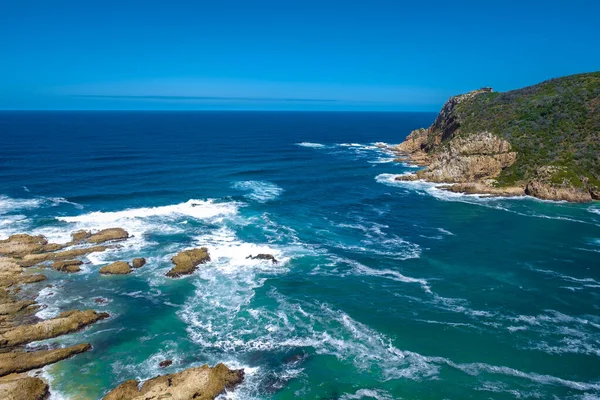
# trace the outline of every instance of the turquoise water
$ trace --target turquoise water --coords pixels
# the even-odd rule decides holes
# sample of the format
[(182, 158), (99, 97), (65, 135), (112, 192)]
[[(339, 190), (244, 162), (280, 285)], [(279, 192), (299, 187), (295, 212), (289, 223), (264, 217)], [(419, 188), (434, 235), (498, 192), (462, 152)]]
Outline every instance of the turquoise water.
[[(111, 318), (81, 332), (48, 341), (64, 345), (90, 341), (94, 350), (44, 369), (56, 398), (97, 399), (125, 379), (144, 379), (198, 365), (221, 362), (246, 370), (246, 381), (225, 399), (501, 399), (528, 398), (592, 399), (600, 397), (600, 205), (545, 202), (529, 198), (498, 199), (450, 194), (424, 182), (394, 183), (393, 176), (415, 169), (392, 161), (394, 156), (375, 146), (376, 142), (398, 143), (413, 129), (430, 124), (436, 115), (399, 113), (58, 113), (0, 113), (0, 186), (0, 237), (19, 232), (45, 235), (53, 241), (66, 241), (73, 230), (122, 226), (135, 236), (116, 249), (88, 256), (84, 271), (70, 276), (44, 269), (53, 287), (43, 289), (37, 301), (46, 306), (38, 315), (48, 318), (63, 310), (93, 308), (111, 313)], [(213, 260), (192, 276), (175, 280), (164, 277), (174, 253), (193, 246), (207, 246)], [(104, 277), (97, 273), (102, 264), (144, 256), (149, 264), (127, 276)], [(273, 253), (279, 264), (245, 259), (249, 254)], [(173, 365), (163, 370), (157, 366), (163, 359), (173, 359)]]

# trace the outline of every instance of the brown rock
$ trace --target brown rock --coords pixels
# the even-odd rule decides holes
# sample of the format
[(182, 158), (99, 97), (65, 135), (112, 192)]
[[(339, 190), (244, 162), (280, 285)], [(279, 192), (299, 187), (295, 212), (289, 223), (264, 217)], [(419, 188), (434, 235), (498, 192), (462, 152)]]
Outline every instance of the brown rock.
[(7, 315), (14, 314), (36, 303), (32, 300), (20, 300), (22, 301), (10, 302), (0, 304), (0, 315)]
[(11, 375), (0, 379), (0, 398), (4, 400), (45, 400), (49, 395), (49, 387), (42, 379), (21, 375)]
[(132, 272), (130, 265), (126, 262), (122, 261), (117, 261), (101, 268), (99, 272), (103, 274), (121, 275), (128, 274)]
[(132, 261), (132, 267), (138, 269), (136, 268), (140, 268), (146, 264), (146, 259), (144, 258), (134, 258)]
[(548, 182), (544, 182), (537, 180), (533, 180), (528, 182), (525, 189), (525, 193), (527, 194), (541, 199), (559, 201), (580, 202), (588, 202), (592, 201), (592, 197), (589, 191), (571, 186), (567, 185), (562, 186), (554, 185)]
[(172, 365), (173, 361), (171, 360), (164, 360), (159, 363), (159, 365), (161, 368), (165, 368), (171, 365)]
[(443, 189), (453, 192), (472, 194), (486, 194), (494, 196), (512, 197), (513, 196), (525, 196), (524, 188), (518, 186), (512, 187), (494, 187), (484, 183), (476, 182), (474, 183), (460, 183), (445, 187)]
[(0, 377), (8, 374), (24, 372), (51, 364), (69, 357), (73, 355), (87, 351), (92, 347), (88, 344), (80, 344), (74, 346), (50, 350), (45, 350), (29, 352), (18, 352), (0, 353)]
[(18, 264), (24, 267), (30, 267), (39, 263), (47, 261), (62, 260), (67, 260), (71, 259), (95, 252), (100, 252), (104, 251), (109, 248), (106, 246), (93, 246), (93, 247), (74, 249), (53, 253), (33, 254), (29, 254), (19, 260), (17, 260)]
[(78, 260), (66, 260), (62, 261), (56, 261), (52, 264), (52, 268), (58, 271), (72, 273), (81, 271), (80, 265), (84, 264), (83, 263), (82, 261)]
[(48, 244), (47, 240), (42, 236), (33, 236), (26, 234), (17, 234), (9, 237), (8, 239), (0, 240), (0, 255), (10, 256), (11, 257), (22, 257), (29, 254), (41, 252), (44, 246)]
[(198, 265), (210, 261), (210, 256), (206, 247), (205, 247), (182, 251), (172, 258), (172, 262), (176, 265), (166, 274), (169, 277), (177, 277), (190, 274), (196, 270)]
[(86, 239), (87, 242), (97, 244), (106, 242), (111, 241), (127, 239), (129, 236), (128, 232), (121, 228), (109, 228), (100, 231), (90, 236)]
[(98, 297), (100, 298), (96, 298), (95, 297), (94, 302), (100, 304), (106, 303), (106, 299), (102, 298)]
[(127, 381), (115, 388), (105, 396), (103, 400), (133, 400), (162, 399), (185, 400), (189, 399), (200, 400), (213, 400), (227, 389), (231, 389), (243, 381), (244, 375), (243, 370), (231, 370), (223, 364), (219, 364), (212, 368), (207, 365), (200, 367), (187, 369), (178, 373), (159, 376), (144, 382), (140, 389), (138, 381), (134, 380)]
[(68, 333), (74, 332), (83, 328), (88, 325), (108, 317), (108, 313), (98, 313), (92, 310), (78, 311), (80, 310), (73, 310), (64, 312), (54, 318), (29, 325), (19, 325), (0, 334), (0, 347), (10, 347), (28, 343), (34, 341), (52, 338)]
[(89, 238), (92, 234), (90, 231), (80, 230), (76, 231), (71, 234), (72, 240), (74, 242), (81, 242)]

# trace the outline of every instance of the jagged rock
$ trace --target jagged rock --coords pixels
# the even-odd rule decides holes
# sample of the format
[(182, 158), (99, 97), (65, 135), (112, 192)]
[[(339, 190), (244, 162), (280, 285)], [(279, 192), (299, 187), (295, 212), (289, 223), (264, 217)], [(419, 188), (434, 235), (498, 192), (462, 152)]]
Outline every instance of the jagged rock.
[(271, 260), (273, 264), (279, 263), (278, 262), (278, 260), (271, 254), (258, 254), (255, 256), (250, 255), (246, 257), (247, 259), (260, 260)]
[(81, 271), (80, 265), (84, 264), (83, 263), (82, 261), (78, 260), (65, 260), (63, 261), (56, 261), (52, 264), (52, 268), (58, 271), (64, 272), (73, 273)]
[(33, 377), (26, 376), (21, 374), (22, 375), (12, 375), (0, 378), (0, 398), (4, 400), (44, 400), (48, 398), (49, 394), (49, 387), (42, 379)]
[(77, 331), (93, 323), (108, 317), (108, 313), (98, 313), (92, 310), (87, 310), (83, 311), (77, 310), (62, 312), (57, 317), (29, 325), (19, 325), (0, 334), (0, 347), (10, 347), (28, 343), (34, 341), (52, 338), (68, 333)]
[(77, 231), (72, 233), (71, 236), (72, 237), (72, 241), (76, 243), (81, 242), (89, 238), (92, 234), (90, 231), (80, 230)]
[(88, 344), (79, 344), (74, 346), (63, 348), (49, 350), (45, 350), (29, 352), (18, 352), (0, 353), (0, 377), (12, 373), (19, 373), (42, 367), (46, 365), (51, 364), (69, 357), (86, 351), (92, 347)]
[(132, 272), (130, 265), (126, 262), (122, 261), (117, 261), (101, 268), (99, 272), (102, 274), (106, 274), (121, 275), (128, 274)]
[(171, 360), (164, 360), (159, 363), (159, 365), (161, 368), (165, 368), (171, 365), (172, 365), (173, 361)]
[(190, 368), (175, 374), (158, 376), (145, 382), (139, 387), (140, 383), (134, 379), (125, 382), (114, 389), (105, 396), (103, 400), (136, 400), (161, 399), (186, 400), (190, 399), (199, 400), (212, 400), (227, 389), (232, 389), (244, 380), (244, 370), (231, 370), (223, 364), (219, 364), (212, 368), (207, 365), (196, 368)]
[(134, 258), (132, 261), (132, 267), (137, 269), (143, 267), (146, 263), (146, 259), (144, 258)]
[(5, 315), (14, 314), (30, 306), (35, 304), (35, 301), (31, 300), (20, 300), (22, 301), (10, 302), (0, 304), (0, 315)]
[(570, 186), (557, 186), (550, 183), (537, 180), (533, 180), (528, 182), (525, 189), (526, 194), (542, 199), (559, 201), (580, 202), (588, 202), (592, 201), (592, 197), (589, 191), (588, 191)]
[(33, 254), (29, 254), (19, 260), (17, 260), (18, 264), (24, 267), (30, 267), (39, 263), (47, 261), (62, 260), (67, 260), (71, 259), (95, 252), (100, 252), (104, 251), (109, 248), (106, 246), (93, 246), (93, 247), (74, 249), (53, 253)]
[(46, 239), (42, 236), (33, 236), (26, 234), (17, 234), (9, 237), (8, 239), (0, 240), (0, 255), (22, 258), (23, 257), (30, 254), (43, 253), (62, 249), (65, 245), (48, 243)]
[(128, 232), (121, 228), (107, 228), (109, 229), (104, 229), (90, 236), (86, 240), (87, 242), (97, 244), (103, 243), (109, 241), (111, 241), (127, 239), (129, 236)]
[(176, 265), (171, 270), (167, 272), (166, 276), (171, 277), (177, 277), (190, 274), (196, 270), (198, 265), (210, 261), (210, 256), (206, 247), (205, 247), (182, 251), (172, 258), (172, 262)]

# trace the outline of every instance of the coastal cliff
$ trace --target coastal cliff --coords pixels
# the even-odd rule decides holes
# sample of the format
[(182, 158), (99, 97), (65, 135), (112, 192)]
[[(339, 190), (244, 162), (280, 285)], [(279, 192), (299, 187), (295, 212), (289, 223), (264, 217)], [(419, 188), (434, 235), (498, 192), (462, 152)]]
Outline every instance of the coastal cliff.
[(600, 199), (600, 71), (554, 79), (529, 87), (502, 93), (495, 92), (490, 88), (484, 88), (450, 98), (445, 104), (432, 125), (427, 129), (421, 128), (410, 133), (404, 142), (394, 148), (401, 160), (426, 167), (414, 174), (398, 176), (396, 180), (412, 180), (421, 179), (433, 182), (452, 184), (446, 188), (451, 191), (511, 196), (528, 194), (542, 199), (584, 202)]

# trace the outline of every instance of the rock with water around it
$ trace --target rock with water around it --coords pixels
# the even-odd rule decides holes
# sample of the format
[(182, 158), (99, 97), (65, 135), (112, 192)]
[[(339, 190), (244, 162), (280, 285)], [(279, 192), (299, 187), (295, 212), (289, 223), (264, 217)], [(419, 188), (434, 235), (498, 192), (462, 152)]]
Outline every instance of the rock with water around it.
[(57, 260), (59, 261), (55, 261), (52, 265), (52, 268), (58, 271), (71, 273), (80, 272), (81, 270), (80, 266), (84, 263), (83, 262), (79, 260)]
[(20, 345), (35, 341), (53, 338), (68, 333), (77, 331), (91, 324), (108, 317), (108, 313), (101, 313), (91, 310), (79, 311), (81, 310), (73, 310), (61, 313), (57, 317), (28, 325), (20, 325), (12, 328), (4, 332), (0, 333), (0, 347), (11, 347)]
[(128, 232), (121, 228), (107, 228), (109, 229), (104, 229), (90, 236), (86, 240), (87, 242), (97, 244), (103, 243), (109, 241), (113, 241), (127, 239), (129, 236)]
[(195, 368), (190, 368), (174, 374), (158, 376), (143, 383), (140, 388), (140, 383), (134, 379), (125, 382), (114, 389), (105, 396), (103, 400), (145, 400), (149, 399), (196, 400), (213, 400), (220, 394), (227, 390), (232, 389), (243, 381), (244, 375), (244, 370), (231, 370), (223, 364), (219, 364), (212, 368), (207, 365)]
[(35, 254), (28, 254), (21, 259), (17, 260), (18, 264), (24, 267), (30, 267), (46, 261), (68, 260), (95, 252), (102, 252), (109, 248), (106, 246), (93, 246), (85, 248), (72, 249), (59, 252)]
[(33, 236), (26, 234), (15, 234), (4, 240), (0, 240), (0, 255), (10, 257), (21, 258), (31, 254), (46, 253), (62, 249), (64, 245), (52, 243), (48, 243), (46, 239), (42, 236)]
[(137, 269), (143, 267), (146, 263), (146, 259), (144, 258), (134, 258), (132, 261), (132, 267)]
[(274, 264), (278, 263), (278, 260), (271, 254), (264, 254), (260, 253), (262, 254), (258, 254), (255, 256), (250, 255), (246, 257), (247, 259), (260, 260), (270, 260)]
[(93, 234), (89, 231), (83, 230), (79, 230), (75, 232), (71, 233), (72, 241), (76, 243), (84, 241), (89, 238)]
[(164, 368), (168, 367), (168, 366), (172, 365), (173, 361), (171, 360), (164, 360), (159, 363), (159, 367)]
[(48, 384), (39, 378), (20, 375), (10, 375), (0, 379), (0, 398), (4, 400), (44, 400), (48, 398), (49, 394), (49, 389)]
[(210, 256), (206, 247), (205, 247), (182, 251), (172, 258), (172, 262), (176, 265), (166, 274), (169, 277), (177, 277), (190, 274), (196, 270), (198, 265), (210, 261)]
[(128, 274), (132, 272), (130, 265), (126, 262), (122, 261), (117, 261), (101, 268), (99, 272), (106, 275), (121, 275)]
[(78, 344), (78, 345), (57, 349), (26, 352), (19, 351), (4, 353), (0, 353), (0, 377), (12, 373), (19, 373), (42, 367), (70, 357), (70, 356), (84, 352), (92, 347), (88, 344)]

